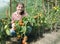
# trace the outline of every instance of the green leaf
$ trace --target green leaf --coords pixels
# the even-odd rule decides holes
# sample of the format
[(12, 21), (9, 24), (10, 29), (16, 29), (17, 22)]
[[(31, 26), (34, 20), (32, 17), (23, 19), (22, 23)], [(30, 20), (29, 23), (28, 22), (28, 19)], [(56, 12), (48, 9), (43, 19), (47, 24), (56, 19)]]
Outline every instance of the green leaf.
[(6, 34), (9, 35), (10, 35), (10, 30), (8, 29), (6, 29)]
[(22, 26), (22, 28), (20, 32), (24, 32), (22, 33), (25, 34), (27, 29), (26, 26)]

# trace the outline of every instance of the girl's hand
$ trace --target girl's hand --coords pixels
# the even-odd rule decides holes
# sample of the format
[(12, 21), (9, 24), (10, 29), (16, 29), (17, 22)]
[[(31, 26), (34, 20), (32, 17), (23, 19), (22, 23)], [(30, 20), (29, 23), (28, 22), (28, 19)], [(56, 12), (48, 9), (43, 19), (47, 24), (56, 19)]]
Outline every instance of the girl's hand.
[(15, 21), (11, 21), (12, 25), (14, 22)]
[(15, 23), (12, 23), (12, 29), (16, 30), (15, 25)]

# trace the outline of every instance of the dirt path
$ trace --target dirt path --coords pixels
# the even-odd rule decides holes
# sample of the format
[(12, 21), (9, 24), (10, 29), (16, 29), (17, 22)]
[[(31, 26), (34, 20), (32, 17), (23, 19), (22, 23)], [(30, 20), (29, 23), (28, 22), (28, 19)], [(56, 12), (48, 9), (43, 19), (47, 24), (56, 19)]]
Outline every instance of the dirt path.
[[(45, 33), (43, 38), (40, 38), (36, 40), (38, 41), (34, 41), (29, 44), (60, 44), (60, 30), (57, 32)], [(16, 44), (18, 43), (13, 43)], [(7, 42), (6, 44), (8, 44)], [(10, 42), (10, 44), (11, 44), (11, 43)]]
[(60, 30), (57, 32), (48, 33), (44, 34), (44, 38), (40, 39), (38, 39), (38, 40), (34, 42), (34, 41), (31, 43), (29, 44), (60, 44)]

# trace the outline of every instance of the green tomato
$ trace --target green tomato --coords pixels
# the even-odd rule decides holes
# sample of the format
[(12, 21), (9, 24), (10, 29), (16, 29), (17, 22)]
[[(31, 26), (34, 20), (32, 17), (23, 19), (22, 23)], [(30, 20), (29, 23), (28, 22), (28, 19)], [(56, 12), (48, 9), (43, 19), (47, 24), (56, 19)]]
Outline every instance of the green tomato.
[(9, 35), (10, 35), (10, 30), (8, 29), (6, 29), (6, 34)]

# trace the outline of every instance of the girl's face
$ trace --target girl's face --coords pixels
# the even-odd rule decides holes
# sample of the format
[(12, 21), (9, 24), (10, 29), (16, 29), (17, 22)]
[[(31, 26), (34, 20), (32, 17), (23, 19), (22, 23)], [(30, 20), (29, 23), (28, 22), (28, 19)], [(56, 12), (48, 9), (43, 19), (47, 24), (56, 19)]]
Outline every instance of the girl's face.
[(23, 5), (22, 4), (18, 4), (17, 8), (16, 8), (18, 13), (21, 13), (24, 9)]

